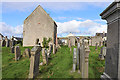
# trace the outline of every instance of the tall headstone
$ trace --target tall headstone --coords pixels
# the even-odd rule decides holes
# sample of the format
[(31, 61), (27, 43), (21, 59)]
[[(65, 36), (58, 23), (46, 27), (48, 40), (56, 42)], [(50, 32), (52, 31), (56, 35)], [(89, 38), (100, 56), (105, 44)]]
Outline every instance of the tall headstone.
[(80, 63), (80, 69), (82, 78), (84, 78), (84, 74), (85, 64), (85, 45), (84, 40), (81, 46), (80, 55), (80, 61), (81, 65)]
[(89, 56), (90, 50), (88, 45), (85, 49), (85, 62), (84, 66), (85, 64), (84, 69), (84, 74), (83, 78), (88, 78), (88, 69), (89, 65), (88, 64), (89, 60)]
[(104, 58), (106, 58), (105, 62), (106, 61), (105, 67), (105, 71), (101, 77), (103, 78), (101, 79), (110, 78), (116, 78), (120, 79), (120, 0), (115, 0), (118, 2), (114, 2), (101, 13), (100, 15), (102, 18), (103, 19), (107, 20), (108, 27), (107, 28), (107, 50), (106, 57)]
[(15, 59), (16, 61), (20, 59), (21, 55), (21, 52), (19, 46), (15, 46)]
[(76, 70), (76, 63), (77, 65), (76, 58), (76, 48), (74, 48), (73, 57), (73, 72), (77, 71)]
[(77, 67), (79, 71), (80, 69), (80, 43), (78, 43), (77, 48)]
[(35, 78), (39, 73), (39, 66), (40, 56), (41, 46), (40, 45), (36, 45), (31, 49), (31, 53), (30, 64), (29, 74), (28, 78)]
[(53, 44), (53, 54), (57, 53), (56, 52), (56, 46), (57, 45)]

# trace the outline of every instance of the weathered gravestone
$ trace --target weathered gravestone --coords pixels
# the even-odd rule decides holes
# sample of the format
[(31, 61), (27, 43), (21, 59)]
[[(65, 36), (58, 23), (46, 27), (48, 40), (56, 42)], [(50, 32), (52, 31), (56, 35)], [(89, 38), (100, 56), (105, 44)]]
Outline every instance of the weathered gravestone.
[(48, 52), (47, 56), (48, 54), (48, 59), (50, 57), (52, 50), (52, 44), (49, 44), (49, 48)]
[(9, 39), (6, 37), (8, 36), (5, 37), (6, 47), (9, 47)]
[(101, 47), (102, 46), (102, 42), (100, 40), (99, 42), (99, 47)]
[(23, 53), (23, 57), (27, 57), (26, 56), (30, 58), (31, 56), (29, 47), (28, 49), (27, 47)]
[(13, 46), (9, 49), (11, 49), (11, 53), (14, 53), (15, 49), (15, 47)]
[(1, 41), (1, 45), (3, 48), (6, 44), (6, 43), (4, 39), (2, 40)]
[(114, 2), (99, 15), (103, 18), (102, 19), (108, 20), (107, 21), (108, 26), (107, 29), (107, 51), (105, 59), (106, 59), (105, 62), (106, 60), (105, 67), (105, 71), (101, 77), (103, 79), (110, 78), (108, 79), (116, 78), (120, 79), (120, 0), (115, 0), (119, 2)]
[(84, 73), (85, 63), (85, 44), (83, 39), (80, 50), (80, 68), (82, 79), (84, 77)]
[(21, 55), (21, 52), (19, 46), (15, 46), (15, 59), (16, 61), (20, 59)]
[(105, 58), (106, 55), (106, 47), (102, 47), (102, 53)]
[(92, 41), (93, 40), (89, 39), (89, 46), (92, 46)]
[(56, 52), (56, 46), (57, 45), (53, 44), (53, 54), (57, 53)]
[(82, 74), (84, 74), (82, 78), (88, 78), (88, 69), (89, 65), (88, 64), (89, 60), (89, 56), (90, 50), (88, 45), (85, 49), (85, 64), (82, 65), (86, 65), (84, 67), (84, 73)]
[(12, 38), (10, 41), (10, 47), (15, 46), (15, 40)]
[(96, 51), (98, 47), (98, 43), (96, 43), (95, 49)]
[(77, 65), (76, 58), (76, 48), (74, 48), (73, 57), (73, 72), (77, 71), (76, 70), (76, 63)]
[(31, 50), (31, 54), (30, 63), (29, 76), (29, 78), (35, 78), (39, 73), (39, 66), (40, 56), (41, 46), (39, 45), (35, 45)]
[(44, 48), (42, 48), (42, 52), (43, 64), (48, 64), (48, 63), (47, 50)]
[(99, 53), (99, 57), (101, 60), (105, 60), (104, 59), (106, 55), (106, 47), (102, 47), (101, 50), (100, 55)]
[(77, 67), (80, 72), (80, 43), (78, 43), (77, 48)]

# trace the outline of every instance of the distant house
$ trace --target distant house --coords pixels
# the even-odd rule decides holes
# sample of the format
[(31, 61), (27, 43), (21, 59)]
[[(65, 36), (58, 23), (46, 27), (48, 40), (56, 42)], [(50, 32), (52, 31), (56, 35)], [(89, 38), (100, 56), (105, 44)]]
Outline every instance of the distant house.
[(47, 14), (43, 8), (39, 5), (28, 17), (24, 20), (23, 29), (23, 46), (34, 46), (35, 44), (36, 39), (39, 39), (39, 43), (43, 44), (42, 43), (44, 37), (49, 38), (53, 39), (52, 40), (51, 42), (54, 44), (56, 44), (57, 30), (57, 25), (53, 19), (48, 15), (50, 14)]
[(16, 41), (22, 41), (24, 39), (19, 37), (18, 37), (14, 37), (12, 38)]
[(103, 37), (102, 38), (107, 36), (107, 33), (96, 33), (96, 37), (97, 36)]
[(0, 32), (0, 39), (1, 41), (4, 37)]

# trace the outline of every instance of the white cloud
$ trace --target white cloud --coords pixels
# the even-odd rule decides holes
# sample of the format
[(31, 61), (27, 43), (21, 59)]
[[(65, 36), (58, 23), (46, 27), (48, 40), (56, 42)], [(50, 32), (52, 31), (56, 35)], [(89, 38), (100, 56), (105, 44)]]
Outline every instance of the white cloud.
[(0, 22), (0, 32), (5, 36), (9, 36), (7, 37), (13, 36), (17, 36), (21, 37), (23, 30), (23, 25), (19, 25), (15, 27), (9, 25), (4, 22)]
[[(94, 21), (95, 20), (87, 20), (83, 21), (71, 20), (72, 21), (65, 22), (61, 23), (63, 22), (56, 22), (58, 26), (57, 33), (58, 31), (58, 35), (63, 35), (70, 32), (75, 33), (75, 35), (93, 35), (91, 36), (95, 35), (95, 33), (99, 32), (103, 32), (103, 31), (107, 32), (107, 25), (103, 25)], [(21, 37), (23, 30), (23, 25), (19, 25), (15, 27), (9, 25), (4, 22), (0, 22), (0, 31), (4, 36), (8, 36), (8, 37), (12, 36), (12, 35)]]
[(73, 21), (63, 22), (65, 23), (57, 22), (58, 28), (58, 34), (61, 35), (62, 34), (71, 32), (76, 34), (79, 35), (92, 35), (92, 36), (96, 34), (94, 33), (101, 32), (102, 34), (103, 31), (107, 32), (107, 25), (103, 25), (94, 21), (95, 20), (87, 20), (83, 21), (71, 20)]

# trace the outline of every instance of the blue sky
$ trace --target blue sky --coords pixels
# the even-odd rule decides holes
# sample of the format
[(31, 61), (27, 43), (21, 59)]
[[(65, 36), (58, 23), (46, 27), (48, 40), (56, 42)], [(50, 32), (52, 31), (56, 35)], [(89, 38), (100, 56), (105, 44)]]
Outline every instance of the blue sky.
[(98, 15), (112, 2), (58, 2), (60, 3), (56, 2), (33, 2), (2, 2), (2, 13), (0, 12), (2, 16), (2, 21), (0, 23), (1, 24), (0, 28), (0, 32), (5, 35), (10, 36), (14, 35), (17, 36), (22, 36), (22, 33), (23, 23), (26, 17), (30, 15), (35, 8), (39, 5), (41, 5), (45, 10), (56, 22), (58, 26), (58, 36), (65, 36), (69, 34), (69, 32), (71, 32), (76, 35), (95, 35), (96, 32), (103, 32), (103, 31), (107, 32), (107, 28), (106, 21), (102, 20), (100, 16)]

